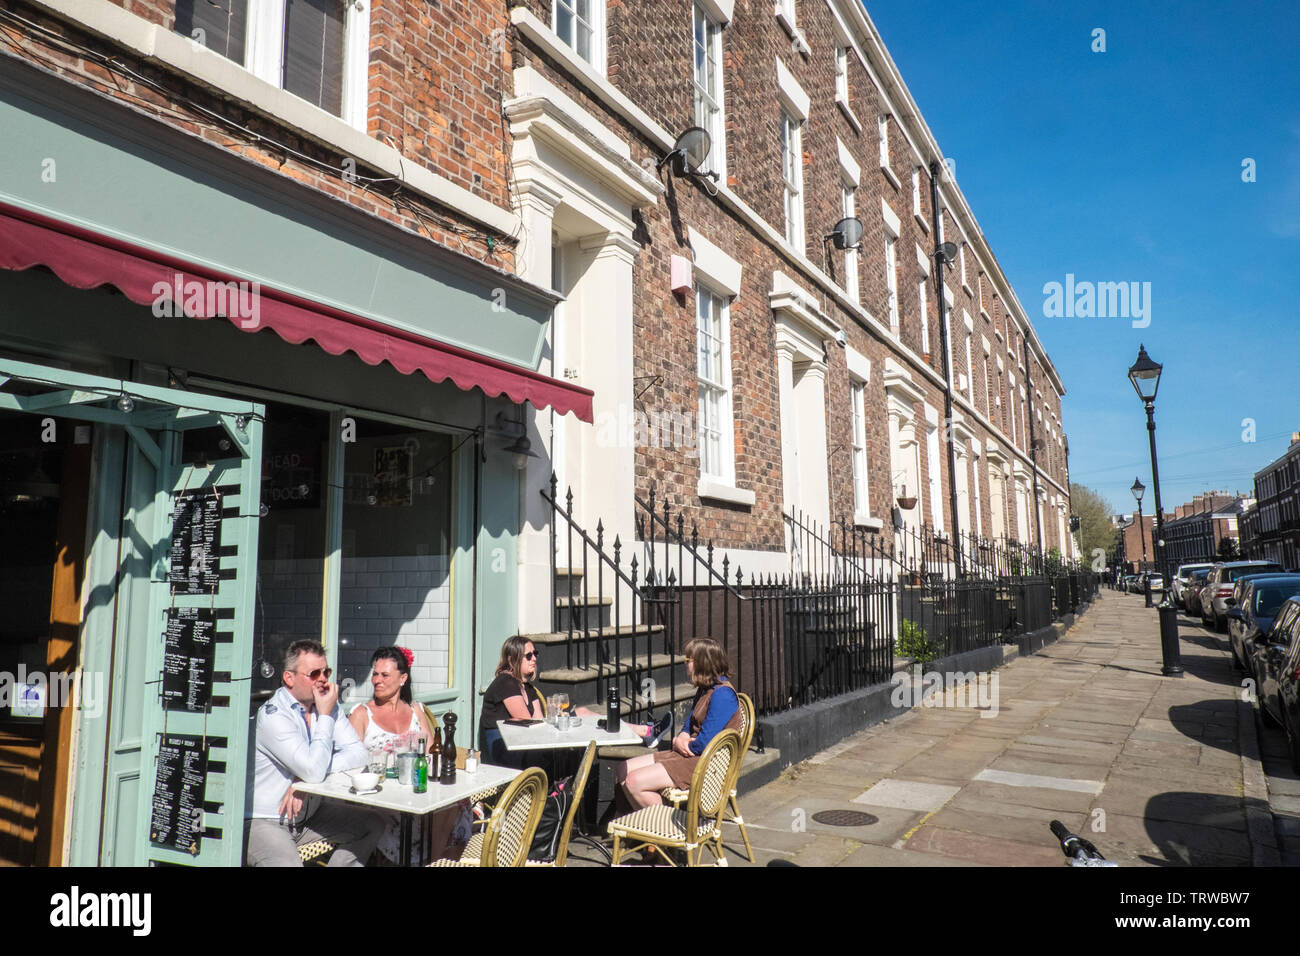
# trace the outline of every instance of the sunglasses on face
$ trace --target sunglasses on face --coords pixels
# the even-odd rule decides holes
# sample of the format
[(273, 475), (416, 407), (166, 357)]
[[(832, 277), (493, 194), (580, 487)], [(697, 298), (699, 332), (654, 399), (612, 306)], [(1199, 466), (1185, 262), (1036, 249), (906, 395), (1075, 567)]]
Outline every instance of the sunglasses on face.
[(523, 654), (524, 659), (531, 661), (539, 658), (540, 654), (536, 651)]
[(315, 681), (323, 676), (327, 681), (332, 673), (332, 669), (328, 667), (324, 667), (313, 670), (309, 672), (298, 672), (300, 675), (305, 676), (311, 681)]

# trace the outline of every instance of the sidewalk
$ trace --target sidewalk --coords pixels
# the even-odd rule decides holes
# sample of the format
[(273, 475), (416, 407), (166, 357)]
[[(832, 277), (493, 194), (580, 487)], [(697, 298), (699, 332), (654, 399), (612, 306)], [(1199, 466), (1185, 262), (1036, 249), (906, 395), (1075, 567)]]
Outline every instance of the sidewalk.
[[(1260, 763), (1256, 719), (1230, 663), (1225, 636), (1213, 635), (1189, 618), (1179, 618), (1185, 678), (1162, 678), (1157, 614), (1135, 596), (1106, 591), (1059, 642), (997, 670), (997, 712), (955, 705), (953, 691), (946, 694), (947, 707), (915, 708), (896, 719), (853, 736), (784, 773), (780, 779), (740, 798), (758, 865), (842, 866), (1063, 865), (1064, 859), (1047, 826), (1053, 818), (1092, 840), (1104, 854), (1124, 866), (1277, 865), (1280, 855), (1268, 802), (1271, 782), (1278, 811), (1300, 810), (1300, 783), (1268, 734), (1263, 738), (1269, 777)], [(1300, 818), (1279, 817), (1277, 830), (1284, 838), (1300, 836)], [(744, 850), (734, 826), (727, 826), (727, 847)], [(743, 857), (728, 852), (729, 865), (749, 865)]]

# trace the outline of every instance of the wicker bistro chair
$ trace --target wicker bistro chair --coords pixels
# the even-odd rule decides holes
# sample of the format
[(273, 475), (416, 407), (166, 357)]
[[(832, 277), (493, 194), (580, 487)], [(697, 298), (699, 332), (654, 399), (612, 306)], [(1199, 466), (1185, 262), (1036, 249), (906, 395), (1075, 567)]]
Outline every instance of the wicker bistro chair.
[[(755, 860), (752, 848), (738, 804), (738, 782), (739, 771), (732, 784), (722, 819), (738, 826), (745, 847), (748, 860), (753, 864)], [(742, 725), (740, 730), (741, 738), (741, 761), (750, 748), (755, 731), (756, 722), (754, 706), (750, 697), (743, 693), (738, 692)], [(688, 791), (672, 788), (667, 788), (660, 792), (665, 800), (675, 808), (680, 808), (682, 802), (687, 799)]]
[(721, 818), (743, 754), (740, 736), (735, 730), (725, 730), (711, 741), (698, 762), (693, 773), (685, 810), (666, 805), (644, 808), (613, 820), (608, 827), (614, 841), (611, 865), (617, 865), (625, 854), (646, 849), (657, 851), (672, 864), (672, 858), (664, 851), (669, 848), (684, 850), (688, 866), (699, 866), (706, 845), (715, 858), (715, 865), (727, 865), (722, 848)]
[(325, 866), (325, 857), (335, 849), (335, 845), (327, 840), (320, 840), (298, 845), (297, 850), (302, 864), (316, 863), (321, 866)]
[(523, 867), (542, 813), (547, 782), (545, 773), (536, 767), (522, 773), (507, 786), (484, 831), (473, 836), (458, 860), (435, 860), (430, 866), (510, 867)]
[[(562, 825), (561, 834), (554, 861), (528, 860), (525, 865), (531, 867), (562, 867), (566, 865), (569, 846), (573, 827), (585, 794), (585, 790), (596, 755), (597, 747), (595, 741), (591, 741), (588, 745), (574, 779), (569, 807)], [(608, 851), (599, 843), (580, 833), (579, 839), (590, 844), (608, 858)]]

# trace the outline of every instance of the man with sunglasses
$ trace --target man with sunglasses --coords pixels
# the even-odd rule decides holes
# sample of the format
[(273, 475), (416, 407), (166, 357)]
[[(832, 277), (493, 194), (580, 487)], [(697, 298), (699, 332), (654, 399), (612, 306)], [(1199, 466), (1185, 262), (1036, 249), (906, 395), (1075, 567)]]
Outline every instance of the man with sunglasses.
[(351, 723), (343, 717), (338, 706), (339, 687), (331, 681), (323, 647), (313, 640), (295, 641), (286, 652), (281, 688), (258, 711), (256, 725), (256, 757), (246, 822), (246, 864), (252, 866), (302, 866), (297, 846), (326, 839), (336, 847), (329, 866), (363, 866), (383, 832), (384, 820), (372, 813), (340, 802), (298, 797), (291, 786), (297, 781), (319, 783), (330, 773), (364, 766), (369, 756)]

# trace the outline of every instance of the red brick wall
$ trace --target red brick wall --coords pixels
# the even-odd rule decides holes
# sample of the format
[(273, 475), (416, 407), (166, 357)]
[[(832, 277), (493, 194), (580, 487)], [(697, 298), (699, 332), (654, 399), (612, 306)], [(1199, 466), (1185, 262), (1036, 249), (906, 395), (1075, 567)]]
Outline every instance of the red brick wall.
[[(502, 208), (509, 209), (507, 133), (500, 107), (501, 90), (509, 88), (510, 51), (505, 32), (508, 18), (504, 5), (467, 1), (431, 6), (417, 0), (373, 0), (371, 6), (371, 51), (368, 124), (370, 134), (395, 147), (412, 162), (423, 165)], [(294, 134), (291, 130), (158, 64), (125, 54), (120, 48), (17, 0), (0, 0), (0, 8), (15, 10), (91, 52), (84, 54), (38, 37), (29, 38), (30, 58), (75, 83), (88, 87), (300, 183), (446, 245), (503, 268), (513, 269), (513, 238), (493, 235), (494, 250), (488, 250), (486, 228), (407, 189), (402, 193), (402, 209), (389, 198), (391, 187), (347, 182), (342, 175), (347, 155)], [(116, 0), (124, 9), (169, 29), (174, 21), (174, 0)], [(161, 90), (100, 65), (98, 56), (110, 56), (161, 86)], [(286, 153), (233, 128), (237, 124), (294, 152)], [(230, 126), (212, 122), (195, 105), (228, 119)], [(357, 165), (358, 177), (381, 175)]]

